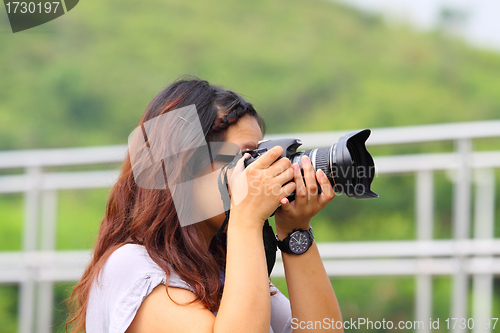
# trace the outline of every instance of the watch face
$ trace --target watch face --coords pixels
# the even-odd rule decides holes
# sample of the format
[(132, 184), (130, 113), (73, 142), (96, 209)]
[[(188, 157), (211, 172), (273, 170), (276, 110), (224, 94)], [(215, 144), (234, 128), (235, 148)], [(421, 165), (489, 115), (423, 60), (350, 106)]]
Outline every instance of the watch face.
[(306, 233), (304, 232), (296, 231), (290, 235), (290, 239), (289, 244), (290, 250), (296, 254), (301, 254), (305, 252), (306, 252), (310, 245), (310, 240)]

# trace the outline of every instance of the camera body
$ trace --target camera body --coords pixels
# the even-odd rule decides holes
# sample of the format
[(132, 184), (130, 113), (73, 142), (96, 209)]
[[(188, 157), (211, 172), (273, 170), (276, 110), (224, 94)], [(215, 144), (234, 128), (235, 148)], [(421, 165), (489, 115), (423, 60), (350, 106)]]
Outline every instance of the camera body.
[[(251, 151), (246, 151), (252, 155), (244, 161), (245, 168), (270, 149), (276, 146), (281, 146), (284, 150), (283, 154), (280, 158), (286, 157), (293, 163), (298, 163), (303, 174), (301, 162), (301, 157), (306, 154), (310, 159), (314, 170), (322, 169), (337, 194), (345, 194), (349, 197), (358, 199), (377, 198), (377, 194), (371, 191), (370, 187), (375, 175), (375, 168), (373, 160), (366, 148), (365, 143), (371, 132), (368, 128), (360, 131), (349, 133), (340, 138), (338, 142), (329, 147), (313, 149), (297, 152), (297, 150), (302, 144), (301, 140), (297, 139), (287, 139), (267, 140), (259, 142), (258, 148)], [(290, 201), (294, 200), (295, 193), (288, 197)], [(321, 187), (317, 186), (320, 192)]]

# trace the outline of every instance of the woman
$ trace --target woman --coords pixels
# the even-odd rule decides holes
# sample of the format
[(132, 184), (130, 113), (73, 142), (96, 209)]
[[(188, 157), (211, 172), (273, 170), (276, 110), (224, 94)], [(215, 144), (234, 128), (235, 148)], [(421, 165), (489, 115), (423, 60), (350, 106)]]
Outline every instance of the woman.
[[(282, 241), (299, 228), (302, 236), (311, 237), (310, 219), (335, 197), (332, 187), (322, 171), (315, 172), (308, 158), (302, 158), (303, 178), (298, 165), (292, 165), (287, 158), (278, 159), (283, 153), (281, 146), (271, 149), (245, 168), (244, 163), (247, 153), (227, 172), (231, 205), (228, 225), (221, 238), (219, 231), (225, 219), (223, 212), (195, 223), (181, 225), (173, 196), (174, 191), (167, 184), (163, 189), (145, 188), (138, 186), (131, 161), (130, 148), (118, 180), (111, 192), (92, 258), (81, 280), (72, 293), (73, 317), (68, 324), (73, 326), (73, 331), (102, 332), (218, 332), (291, 332), (294, 322), (297, 333), (306, 326), (298, 324), (309, 321), (342, 320), (335, 295), (312, 237), (309, 244), (297, 242), (300, 254), (294, 254), (290, 246), (281, 246), (290, 301), (269, 283), (263, 239), (263, 224), (274, 211), (278, 239)], [(207, 143), (218, 141), (236, 144), (240, 150), (255, 149), (262, 138), (263, 122), (251, 104), (235, 93), (197, 79), (177, 80), (152, 99), (139, 124), (147, 141), (145, 124), (157, 117), (194, 104)], [(217, 177), (209, 175), (202, 181), (204, 191), (195, 191), (190, 199), (196, 205), (206, 207), (221, 201), (217, 186)], [(161, 141), (175, 144), (184, 137), (177, 127), (167, 131)], [(172, 174), (187, 174), (186, 163), (179, 163)], [(187, 153), (178, 161), (187, 161), (195, 157)], [(332, 330), (325, 326), (315, 327), (315, 331)], [(287, 197), (294, 191), (296, 200), (289, 202)], [(323, 192), (318, 194), (318, 183)]]

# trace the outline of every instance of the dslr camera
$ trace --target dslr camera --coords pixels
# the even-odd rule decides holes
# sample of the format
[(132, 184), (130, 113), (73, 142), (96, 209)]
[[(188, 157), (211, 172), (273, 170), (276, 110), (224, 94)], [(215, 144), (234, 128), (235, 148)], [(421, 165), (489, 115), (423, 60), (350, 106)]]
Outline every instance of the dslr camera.
[[(324, 147), (297, 152), (297, 150), (302, 144), (301, 140), (297, 139), (286, 139), (268, 140), (260, 141), (257, 149), (245, 152), (251, 154), (244, 162), (245, 168), (252, 163), (268, 150), (276, 146), (281, 146), (285, 152), (280, 158), (286, 157), (293, 163), (298, 163), (303, 174), (301, 159), (302, 155), (307, 155), (310, 159), (314, 170), (321, 169), (327, 177), (335, 192), (339, 194), (345, 194), (349, 197), (359, 199), (378, 198), (377, 194), (371, 191), (370, 187), (375, 174), (375, 168), (373, 159), (366, 148), (365, 143), (372, 132), (368, 129), (358, 131), (349, 133), (339, 139), (338, 142), (329, 147)], [(287, 198), (291, 201), (295, 199), (295, 192)], [(322, 190), (318, 187), (319, 192)]]

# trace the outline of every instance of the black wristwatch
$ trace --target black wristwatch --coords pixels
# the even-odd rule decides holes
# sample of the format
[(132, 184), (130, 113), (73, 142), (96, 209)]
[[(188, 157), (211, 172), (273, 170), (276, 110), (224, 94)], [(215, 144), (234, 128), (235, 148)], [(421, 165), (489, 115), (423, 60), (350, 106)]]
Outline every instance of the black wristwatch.
[(311, 246), (314, 240), (314, 235), (313, 234), (312, 227), (307, 230), (299, 229), (295, 229), (284, 239), (280, 241), (276, 235), (277, 244), (279, 249), (283, 252), (290, 254), (300, 255), (306, 252)]

